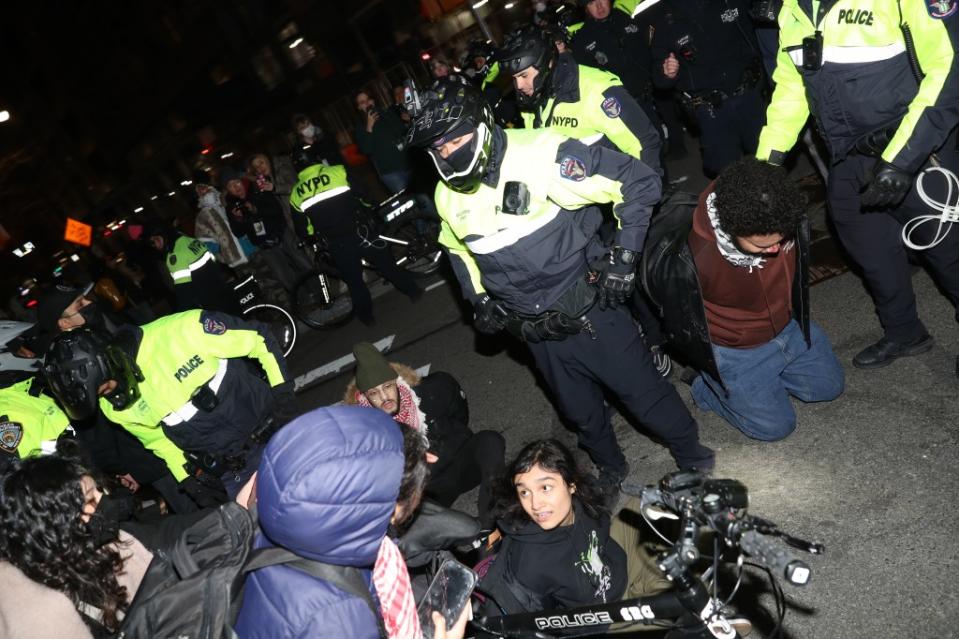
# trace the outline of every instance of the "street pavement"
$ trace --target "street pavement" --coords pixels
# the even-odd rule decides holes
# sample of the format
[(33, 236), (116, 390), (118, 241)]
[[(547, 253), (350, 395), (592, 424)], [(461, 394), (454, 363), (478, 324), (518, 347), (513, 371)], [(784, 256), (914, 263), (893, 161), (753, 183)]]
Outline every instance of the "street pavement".
[[(850, 366), (853, 354), (882, 335), (871, 302), (857, 277), (850, 271), (825, 280), (812, 288), (812, 317), (824, 328), (846, 370), (846, 392), (831, 404), (796, 404), (798, 429), (784, 441), (769, 444), (750, 440), (715, 416), (693, 406), (688, 388), (674, 371), (672, 381), (700, 424), (701, 439), (718, 452), (715, 476), (739, 479), (750, 489), (750, 511), (776, 522), (788, 533), (825, 544), (825, 555), (804, 558), (812, 568), (811, 584), (802, 589), (784, 585), (788, 606), (784, 636), (794, 639), (933, 638), (959, 636), (959, 546), (953, 536), (959, 527), (956, 509), (957, 387), (955, 360), (959, 345), (953, 310), (923, 271), (913, 276), (921, 314), (937, 343), (931, 352), (868, 373)], [(575, 436), (563, 426), (523, 347), (509, 337), (481, 337), (470, 326), (455, 281), (436, 277), (423, 283), (434, 285), (417, 304), (386, 287), (379, 287), (374, 304), (378, 325), (369, 328), (355, 321), (329, 332), (303, 330), (289, 364), (297, 376), (349, 355), (354, 341), (389, 342), (389, 359), (454, 374), (468, 394), (472, 429), (497, 429), (507, 440), (507, 459), (533, 438), (556, 437), (575, 447)], [(675, 468), (666, 451), (617, 414), (613, 423), (631, 467), (630, 482), (651, 483)], [(749, 571), (733, 604), (756, 625), (751, 637), (770, 637), (776, 611), (768, 585), (760, 573)], [(353, 371), (349, 363), (337, 374), (330, 374), (298, 390), (299, 408), (304, 411), (340, 400)], [(475, 491), (458, 500), (456, 507), (475, 513)], [(692, 191), (706, 181), (696, 177), (687, 183)]]

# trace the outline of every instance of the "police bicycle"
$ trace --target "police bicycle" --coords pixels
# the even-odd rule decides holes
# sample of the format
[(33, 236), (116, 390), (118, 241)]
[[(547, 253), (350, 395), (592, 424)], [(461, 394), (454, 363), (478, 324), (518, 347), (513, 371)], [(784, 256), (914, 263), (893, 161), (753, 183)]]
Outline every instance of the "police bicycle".
[[(670, 549), (657, 559), (657, 566), (675, 586), (671, 591), (612, 603), (474, 619), (472, 624), (479, 629), (478, 637), (547, 638), (560, 634), (564, 637), (604, 634), (611, 624), (628, 628), (635, 625), (655, 626), (675, 631), (667, 637), (734, 639), (742, 636), (727, 617), (726, 606), (739, 589), (745, 564), (768, 572), (776, 603), (779, 630), (786, 612), (785, 598), (777, 579), (784, 579), (792, 585), (803, 586), (809, 582), (811, 569), (787, 549), (773, 541), (773, 537), (781, 538), (788, 545), (811, 554), (823, 554), (824, 546), (785, 534), (771, 521), (747, 513), (748, 491), (743, 483), (728, 479), (706, 479), (697, 472), (679, 471), (663, 477), (658, 486), (623, 486), (624, 493), (639, 497), (642, 517), (652, 526), (651, 520), (666, 518), (678, 520), (679, 536)], [(722, 600), (718, 593), (718, 573), (721, 548), (737, 553), (737, 578), (730, 594)], [(713, 565), (700, 580), (693, 572), (693, 567), (703, 558), (697, 545), (701, 529), (714, 533)], [(752, 561), (743, 560), (746, 554)]]
[[(359, 240), (375, 247), (388, 249), (395, 263), (415, 277), (422, 278), (434, 274), (441, 266), (442, 253), (438, 240), (440, 225), (439, 218), (418, 206), (416, 195), (401, 191), (370, 210), (361, 211), (357, 231)], [(339, 277), (339, 273), (322, 237), (314, 236), (310, 241), (315, 269), (301, 277), (294, 291), (293, 312), (296, 317), (312, 328), (325, 329), (337, 327), (349, 320), (353, 311), (348, 289)], [(370, 265), (363, 259), (363, 266), (369, 269)]]
[(285, 356), (289, 356), (295, 345), (297, 334), (296, 323), (292, 316), (283, 308), (265, 300), (259, 283), (254, 276), (250, 275), (233, 286), (244, 319), (255, 321), (268, 327)]

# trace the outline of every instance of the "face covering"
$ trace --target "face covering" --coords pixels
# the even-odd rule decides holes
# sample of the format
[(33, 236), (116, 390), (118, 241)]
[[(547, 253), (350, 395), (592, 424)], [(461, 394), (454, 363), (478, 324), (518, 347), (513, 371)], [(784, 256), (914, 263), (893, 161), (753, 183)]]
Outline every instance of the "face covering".
[(316, 127), (312, 124), (311, 124), (300, 130), (302, 136), (308, 138), (314, 138), (317, 132)]
[(474, 138), (456, 150), (445, 159), (445, 162), (452, 168), (454, 172), (459, 173), (465, 171), (470, 165), (473, 159), (474, 153), (474, 148), (476, 143), (476, 137), (474, 134)]
[(135, 501), (134, 496), (126, 491), (120, 496), (109, 494), (103, 494), (95, 512), (91, 517), (87, 525), (96, 547), (100, 547), (108, 543), (115, 541), (118, 537), (120, 522), (131, 519), (135, 511)]
[(80, 316), (84, 318), (85, 326), (93, 329), (102, 328), (104, 327), (105, 321), (102, 311), (96, 302), (93, 302), (79, 310)]
[(208, 191), (199, 198), (199, 202), (202, 208), (220, 208), (220, 202), (218, 194), (214, 191)]

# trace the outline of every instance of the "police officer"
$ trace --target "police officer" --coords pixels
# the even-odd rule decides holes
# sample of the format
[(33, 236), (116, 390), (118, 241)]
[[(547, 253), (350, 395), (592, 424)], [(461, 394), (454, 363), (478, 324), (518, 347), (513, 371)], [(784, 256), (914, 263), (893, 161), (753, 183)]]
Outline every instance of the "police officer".
[(357, 213), (361, 205), (352, 191), (345, 166), (318, 164), (309, 153), (293, 152), (292, 159), (298, 174), (298, 182), (291, 192), (290, 203), (294, 212), (294, 227), (299, 237), (306, 240), (316, 233), (326, 239), (328, 248), (342, 279), (348, 286), (355, 315), (366, 325), (373, 324), (372, 297), (363, 279), (362, 260), (366, 260), (398, 289), (414, 301), (422, 295), (422, 291), (410, 274), (396, 265), (390, 252), (384, 247), (374, 244), (375, 230), (359, 223)]
[(162, 255), (173, 282), (176, 295), (178, 311), (197, 308), (218, 311), (236, 315), (242, 314), (238, 297), (228, 282), (225, 268), (207, 248), (201, 240), (177, 233), (171, 225), (160, 219), (154, 219), (147, 222), (143, 235), (153, 249)]
[(595, 135), (603, 136), (619, 150), (639, 159), (654, 169), (660, 168), (660, 136), (647, 115), (613, 74), (578, 64), (569, 53), (559, 54), (546, 35), (534, 27), (528, 27), (509, 34), (498, 54), (500, 64), (512, 75), (518, 101), (528, 128), (552, 127), (562, 135), (580, 139)]
[(635, 20), (623, 10), (613, 9), (611, 0), (580, 0), (579, 4), (585, 7), (586, 18), (582, 26), (573, 35), (570, 44), (573, 55), (578, 63), (607, 71), (617, 76), (628, 91), (642, 107), (650, 119), (658, 125), (659, 121), (653, 101), (653, 86), (651, 76), (652, 63), (649, 25)]
[[(634, 287), (636, 263), (652, 208), (661, 195), (658, 174), (637, 160), (599, 145), (588, 146), (548, 130), (504, 130), (494, 124), (488, 107), (474, 88), (446, 85), (423, 97), (424, 107), (411, 128), (410, 144), (426, 147), (441, 178), (435, 198), (442, 221), (440, 242), (445, 246), (465, 298), (474, 304), (476, 330), (493, 334), (505, 328), (527, 344), (563, 412), (578, 428), (580, 441), (600, 470), (600, 480), (608, 495), (613, 495), (629, 469), (611, 426), (602, 391), (604, 386), (614, 392), (634, 416), (666, 443), (680, 468), (713, 466), (713, 452), (699, 443), (697, 426), (673, 387), (659, 376), (629, 314), (621, 306)], [(589, 204), (610, 202), (620, 223), (612, 252), (590, 273), (590, 263), (603, 255), (587, 254), (592, 245), (572, 212)]]
[(724, 167), (743, 156), (754, 153), (763, 120), (764, 107), (761, 92), (762, 64), (753, 26), (749, 16), (749, 0), (665, 0), (652, 18), (653, 33), (652, 48), (654, 83), (661, 88), (677, 90), (679, 101), (698, 125), (702, 149), (704, 174), (714, 178)]
[[(884, 331), (883, 337), (854, 356), (853, 364), (860, 368), (884, 367), (899, 357), (915, 355), (930, 350), (933, 341), (918, 316), (907, 254), (900, 237), (903, 224), (915, 216), (932, 212), (918, 198), (915, 185), (918, 172), (933, 163), (959, 173), (959, 154), (951, 134), (959, 120), (959, 68), (955, 64), (959, 30), (956, 1), (926, 2), (922, 0), (864, 1), (835, 0), (818, 2), (786, 0), (779, 16), (781, 54), (773, 76), (776, 86), (756, 155), (780, 164), (811, 112), (830, 150), (833, 164), (828, 181), (829, 211), (843, 245), (861, 269)], [(940, 244), (919, 253), (952, 303), (959, 308), (959, 234), (952, 232)], [(924, 180), (925, 191), (940, 202), (946, 201), (944, 184), (932, 176)], [(918, 230), (912, 240), (922, 244), (930, 243), (935, 223)]]
[[(225, 314), (196, 309), (164, 317), (141, 327), (129, 327), (109, 340), (84, 328), (59, 335), (45, 358), (44, 369), (53, 391), (71, 418), (82, 419), (96, 411), (98, 405), (107, 418), (128, 430), (163, 460), (184, 490), (202, 502), (216, 486), (215, 482), (203, 483), (206, 478), (219, 477), (231, 498), (255, 470), (264, 444), (295, 410), (291, 382), (287, 381), (285, 361), (268, 329)], [(252, 360), (262, 369), (263, 377), (240, 358)]]

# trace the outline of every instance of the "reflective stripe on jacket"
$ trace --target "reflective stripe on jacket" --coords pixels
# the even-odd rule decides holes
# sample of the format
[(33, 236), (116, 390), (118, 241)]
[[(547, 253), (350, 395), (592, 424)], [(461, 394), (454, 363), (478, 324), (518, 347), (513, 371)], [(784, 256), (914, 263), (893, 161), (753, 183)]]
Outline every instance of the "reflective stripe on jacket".
[(166, 263), (174, 284), (182, 284), (192, 282), (193, 273), (208, 264), (215, 261), (215, 257), (206, 247), (203, 242), (197, 239), (181, 235), (174, 244), (172, 251), (167, 254)]
[(35, 397), (29, 393), (33, 380), (32, 378), (0, 389), (0, 415), (4, 422), (9, 422), (20, 426), (20, 440), (13, 445), (15, 432), (10, 433), (10, 439), (4, 442), (5, 450), (12, 447), (19, 457), (23, 458), (43, 452), (49, 454), (55, 449), (56, 440), (70, 424), (68, 417), (62, 412), (53, 399), (44, 394)]

